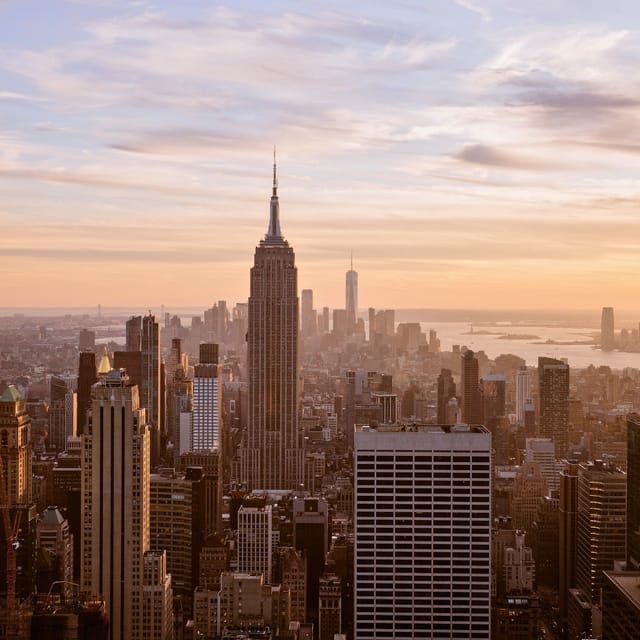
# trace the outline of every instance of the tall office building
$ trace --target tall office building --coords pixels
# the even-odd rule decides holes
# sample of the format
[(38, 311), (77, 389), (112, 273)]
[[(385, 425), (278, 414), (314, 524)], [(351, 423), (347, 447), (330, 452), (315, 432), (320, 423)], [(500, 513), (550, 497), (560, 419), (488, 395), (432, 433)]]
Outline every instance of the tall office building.
[(265, 583), (271, 584), (273, 552), (272, 506), (268, 505), (261, 507), (246, 506), (242, 505), (238, 512), (238, 538), (237, 542), (238, 558), (238, 571), (242, 573), (263, 574)]
[(636, 571), (640, 570), (640, 415), (636, 414), (627, 415), (627, 553), (628, 569)]
[(353, 258), (351, 258), (350, 270), (346, 272), (345, 279), (345, 298), (346, 320), (346, 331), (349, 335), (354, 333), (356, 328), (358, 309), (358, 273), (353, 270)]
[(446, 424), (450, 422), (447, 419), (447, 409), (450, 399), (456, 397), (456, 386), (450, 369), (443, 368), (437, 379), (437, 422), (440, 424)]
[(301, 292), (301, 332), (303, 337), (311, 337), (316, 335), (317, 331), (317, 325), (316, 312), (313, 307), (313, 291), (310, 289), (303, 289)]
[(589, 601), (598, 603), (602, 584), (602, 571), (612, 569), (615, 561), (624, 560), (626, 556), (626, 498), (627, 478), (625, 473), (616, 468), (601, 461), (579, 465), (577, 487), (576, 542), (576, 587), (581, 590)]
[(613, 307), (602, 307), (601, 326), (601, 349), (604, 351), (612, 351), (615, 347), (615, 335), (614, 312)]
[(57, 451), (62, 451), (66, 449), (66, 441), (67, 435), (74, 435), (76, 434), (66, 433), (66, 398), (68, 391), (66, 381), (56, 376), (52, 375), (49, 384), (49, 428), (47, 442), (48, 448)]
[(608, 640), (635, 640), (640, 637), (640, 572), (636, 571), (605, 571), (603, 575), (602, 604), (602, 638)]
[(525, 427), (525, 407), (527, 400), (531, 399), (530, 378), (530, 373), (526, 366), (524, 367), (520, 367), (516, 374), (516, 420), (518, 427)]
[(126, 351), (142, 351), (142, 316), (132, 316), (126, 323)]
[(267, 233), (256, 249), (250, 280), (248, 344), (248, 428), (241, 456), (241, 477), (254, 489), (297, 489), (303, 480), (304, 451), (298, 428), (298, 333), (299, 315), (297, 291), (297, 274), (294, 251), (282, 235), (280, 227), (276, 167), (274, 162), (273, 187), (270, 206), (270, 219)]
[(32, 467), (31, 420), (26, 408), (26, 402), (14, 385), (10, 384), (0, 397), (0, 454), (3, 464), (2, 468), (9, 506), (31, 503), (32, 485)]
[(171, 389), (171, 395), (168, 399), (172, 406), (172, 435), (174, 450), (174, 467), (179, 468), (181, 455), (193, 450), (192, 442), (193, 408), (193, 380), (187, 377), (183, 365), (177, 365)]
[(218, 363), (217, 344), (200, 344), (200, 363), (194, 366), (193, 391), (193, 406), (191, 448), (195, 451), (222, 449), (222, 394), (221, 368)]
[(480, 389), (482, 405), (482, 416), (484, 424), (493, 431), (500, 418), (505, 417), (506, 393), (506, 382), (504, 374), (485, 374), (480, 381)]
[(560, 561), (559, 572), (559, 617), (561, 625), (565, 628), (567, 627), (570, 590), (575, 587), (576, 526), (577, 500), (578, 465), (568, 464), (560, 474), (559, 511), (559, 557)]
[(472, 350), (468, 350), (461, 356), (461, 390), (462, 412), (462, 421), (469, 424), (479, 424), (483, 422), (482, 409), (482, 399), (479, 384), (479, 363)]
[(355, 637), (359, 640), (379, 640), (401, 638), (440, 640), (486, 640), (490, 639), (491, 513), (491, 435), (483, 426), (442, 426), (426, 425), (410, 427), (358, 428), (355, 441)]
[(339, 577), (333, 574), (324, 574), (319, 582), (319, 603), (318, 608), (319, 612), (318, 617), (319, 640), (334, 640), (336, 636), (341, 634), (342, 627), (341, 622), (342, 613), (341, 602), (342, 597), (341, 581)]
[(293, 523), (294, 545), (298, 550), (303, 551), (307, 561), (307, 582), (306, 587), (307, 601), (306, 606), (307, 622), (317, 622), (317, 615), (319, 591), (319, 581), (325, 569), (326, 556), (329, 545), (329, 506), (326, 500), (319, 498), (294, 498), (293, 505)]
[(525, 461), (529, 463), (535, 462), (539, 464), (541, 473), (546, 480), (549, 494), (559, 489), (560, 481), (559, 469), (557, 469), (556, 464), (555, 447), (553, 441), (548, 438), (526, 438), (525, 443)]
[(551, 438), (555, 445), (556, 455), (559, 459), (566, 457), (568, 448), (569, 414), (569, 382), (570, 370), (569, 365), (562, 361), (546, 357), (538, 357), (539, 394), (539, 430), (542, 437)]
[(142, 380), (140, 390), (140, 397), (141, 405), (146, 409), (148, 422), (156, 429), (161, 427), (161, 378), (160, 365), (161, 361), (160, 352), (160, 327), (154, 316), (150, 314), (142, 318)]
[[(92, 389), (92, 414), (82, 438), (82, 462), (81, 479), (82, 489), (81, 590), (101, 594), (107, 605), (110, 622), (110, 640), (140, 639), (153, 637), (147, 628), (149, 615), (157, 615), (144, 605), (145, 567), (145, 554), (150, 548), (150, 436), (146, 420), (145, 409), (140, 406), (137, 386), (128, 386), (128, 380), (124, 371), (112, 370), (107, 373), (100, 373), (100, 380)], [(164, 577), (161, 582), (166, 585)]]
[(93, 351), (95, 348), (95, 331), (85, 329), (81, 329), (79, 336), (79, 351)]
[[(65, 597), (71, 597), (73, 589), (73, 536), (70, 530), (69, 523), (56, 506), (50, 506), (41, 513), (37, 523), (36, 532), (37, 547), (46, 559), (38, 568), (38, 578), (39, 591), (48, 591), (52, 583), (58, 580), (66, 583), (61, 587)], [(41, 552), (46, 550), (46, 554)]]
[(79, 360), (77, 390), (77, 412), (78, 418), (77, 429), (78, 435), (82, 435), (87, 419), (88, 413), (91, 409), (91, 389), (97, 380), (97, 369), (96, 354), (92, 351), (79, 353)]
[(172, 438), (175, 446), (175, 416), (174, 409), (175, 383), (176, 373), (178, 366), (182, 366), (183, 372), (187, 367), (187, 354), (182, 352), (182, 342), (180, 338), (172, 338), (171, 345), (166, 360), (165, 368), (166, 382), (166, 391), (165, 412), (164, 416), (165, 424), (165, 429), (170, 438)]

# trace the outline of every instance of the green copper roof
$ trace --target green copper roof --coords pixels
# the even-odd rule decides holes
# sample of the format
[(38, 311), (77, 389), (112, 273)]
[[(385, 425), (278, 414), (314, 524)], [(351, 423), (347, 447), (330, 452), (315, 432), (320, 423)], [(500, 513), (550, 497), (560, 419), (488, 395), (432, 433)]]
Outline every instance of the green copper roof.
[(16, 387), (11, 383), (5, 390), (1, 396), (0, 401), (5, 402), (16, 402), (23, 399)]

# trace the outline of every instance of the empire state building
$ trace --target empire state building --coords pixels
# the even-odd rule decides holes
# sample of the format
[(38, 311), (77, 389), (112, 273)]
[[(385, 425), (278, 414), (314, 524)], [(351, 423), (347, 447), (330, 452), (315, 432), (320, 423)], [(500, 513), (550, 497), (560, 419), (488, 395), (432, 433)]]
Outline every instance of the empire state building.
[(250, 294), (248, 308), (248, 429), (241, 455), (242, 480), (252, 489), (297, 489), (303, 480), (304, 453), (298, 427), (298, 354), (299, 302), (297, 294), (297, 274), (294, 251), (281, 234), (275, 158), (274, 152), (273, 183), (268, 231), (255, 251), (254, 264), (250, 276)]

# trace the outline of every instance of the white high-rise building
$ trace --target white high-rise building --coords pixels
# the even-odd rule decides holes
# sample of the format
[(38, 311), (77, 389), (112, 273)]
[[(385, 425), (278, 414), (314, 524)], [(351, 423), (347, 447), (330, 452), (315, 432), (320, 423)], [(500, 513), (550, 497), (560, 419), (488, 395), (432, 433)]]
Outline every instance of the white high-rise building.
[(264, 507), (253, 507), (241, 506), (238, 512), (238, 572), (245, 573), (263, 574), (265, 583), (271, 584), (271, 575), (273, 544), (272, 513), (271, 504)]
[(457, 425), (453, 426), (417, 425), (411, 426), (359, 427), (355, 439), (355, 637), (359, 640), (378, 640), (404, 638), (431, 640), (486, 640), (490, 639), (491, 509), (491, 435), (484, 426)]
[(530, 371), (525, 367), (521, 367), (516, 374), (516, 419), (518, 427), (523, 427), (525, 424), (525, 403), (531, 398), (530, 381)]
[[(193, 401), (191, 449), (195, 451), (205, 450), (220, 449), (221, 423), (222, 419), (221, 408), (221, 394), (222, 386), (220, 376), (220, 365), (216, 363), (195, 364), (193, 383)], [(181, 426), (183, 419), (181, 415)]]

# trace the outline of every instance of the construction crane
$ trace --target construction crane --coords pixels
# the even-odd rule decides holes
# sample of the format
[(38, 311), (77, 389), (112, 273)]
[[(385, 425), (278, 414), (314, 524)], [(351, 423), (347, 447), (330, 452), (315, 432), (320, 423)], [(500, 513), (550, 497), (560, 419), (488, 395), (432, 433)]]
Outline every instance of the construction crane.
[(5, 612), (6, 618), (6, 639), (11, 640), (16, 640), (18, 636), (18, 627), (16, 617), (16, 583), (17, 565), (16, 558), (19, 545), (18, 537), (21, 513), (20, 509), (14, 509), (13, 519), (10, 512), (12, 507), (9, 503), (2, 456), (0, 456), (0, 509), (2, 513), (2, 517), (6, 543), (6, 571), (7, 575), (6, 606)]

